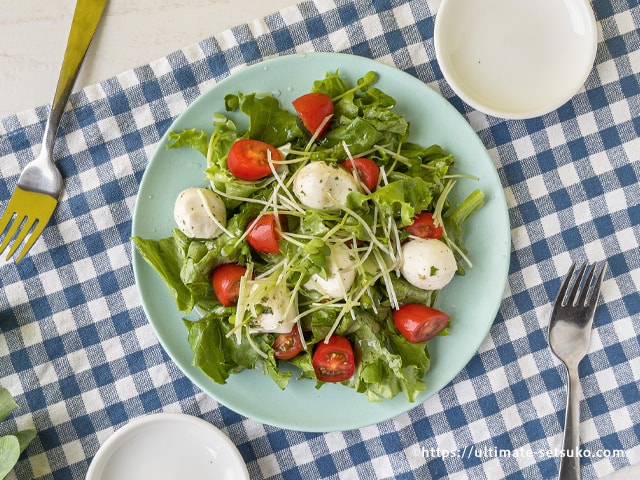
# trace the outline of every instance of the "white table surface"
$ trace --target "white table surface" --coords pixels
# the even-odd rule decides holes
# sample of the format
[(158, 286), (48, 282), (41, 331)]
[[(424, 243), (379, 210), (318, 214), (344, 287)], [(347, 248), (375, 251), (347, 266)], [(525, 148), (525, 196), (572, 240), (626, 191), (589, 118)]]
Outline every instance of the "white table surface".
[[(76, 89), (95, 83), (132, 68), (144, 64), (231, 27), (250, 21), (294, 4), (294, 0), (110, 0), (105, 16), (76, 83)], [(50, 102), (53, 95), (76, 0), (0, 0), (0, 118)]]
[[(105, 16), (75, 86), (76, 90), (137, 66), (145, 64), (183, 47), (197, 42), (220, 31), (250, 21), (294, 4), (294, 0), (110, 0)], [(0, 111), (0, 118), (50, 102), (53, 94), (76, 0), (0, 0)], [(609, 480), (637, 479), (639, 466), (617, 472), (605, 478)]]

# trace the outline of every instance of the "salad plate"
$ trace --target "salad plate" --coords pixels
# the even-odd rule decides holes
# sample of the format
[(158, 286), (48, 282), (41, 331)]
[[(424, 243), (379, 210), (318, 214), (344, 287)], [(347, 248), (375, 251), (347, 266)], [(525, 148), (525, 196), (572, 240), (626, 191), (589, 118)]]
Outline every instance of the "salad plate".
[[(246, 370), (230, 377), (225, 385), (217, 384), (192, 364), (192, 355), (182, 314), (175, 305), (163, 281), (137, 250), (133, 247), (133, 267), (137, 285), (145, 312), (163, 348), (189, 379), (211, 397), (238, 413), (261, 422), (283, 428), (313, 432), (340, 431), (357, 428), (387, 420), (407, 411), (429, 398), (453, 380), (474, 355), (491, 327), (502, 299), (507, 277), (511, 244), (508, 214), (502, 187), (493, 163), (481, 141), (464, 118), (439, 94), (413, 76), (377, 61), (352, 55), (331, 53), (312, 53), (278, 57), (239, 70), (204, 93), (179, 116), (170, 128), (169, 132), (196, 128), (212, 132), (214, 113), (225, 111), (225, 95), (239, 93), (268, 93), (279, 99), (284, 108), (289, 108), (292, 100), (310, 91), (314, 81), (323, 78), (327, 72), (337, 72), (352, 84), (369, 71), (375, 71), (379, 78), (375, 86), (396, 99), (395, 112), (404, 116), (411, 124), (411, 141), (425, 145), (438, 144), (456, 158), (455, 171), (472, 175), (478, 179), (461, 179), (449, 197), (454, 204), (461, 201), (474, 190), (479, 189), (485, 193), (485, 205), (465, 223), (465, 242), (472, 265), (464, 276), (456, 277), (438, 296), (436, 307), (447, 312), (452, 318), (449, 335), (437, 337), (429, 342), (431, 366), (425, 377), (426, 387), (412, 404), (402, 395), (380, 402), (369, 402), (365, 396), (339, 384), (325, 384), (319, 389), (312, 380), (292, 380), (283, 391), (269, 377), (256, 370)], [(208, 185), (204, 173), (206, 160), (193, 149), (167, 149), (168, 131), (160, 142), (143, 176), (133, 215), (132, 236), (153, 239), (168, 238), (175, 227), (173, 207), (177, 195), (185, 188)], [(241, 127), (247, 124), (240, 114), (224, 112)]]
[(244, 460), (235, 446), (225, 434), (211, 424), (200, 418), (178, 413), (157, 413), (138, 418), (119, 429), (104, 443), (92, 461), (85, 480), (120, 480), (150, 478), (157, 480), (181, 478), (192, 480), (201, 480), (213, 478), (223, 478), (227, 480), (249, 480), (249, 475)]

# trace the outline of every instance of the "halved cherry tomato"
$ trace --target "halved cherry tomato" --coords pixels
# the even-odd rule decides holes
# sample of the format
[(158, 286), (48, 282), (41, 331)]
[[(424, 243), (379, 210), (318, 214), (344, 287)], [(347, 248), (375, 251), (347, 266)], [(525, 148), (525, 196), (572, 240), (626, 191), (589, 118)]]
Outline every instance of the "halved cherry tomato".
[(413, 343), (418, 343), (425, 342), (433, 338), (447, 326), (450, 317), (446, 313), (431, 307), (420, 304), (406, 304), (394, 311), (393, 316), (395, 326), (406, 339)]
[(293, 106), (299, 115), (304, 127), (313, 135), (321, 136), (325, 131), (330, 122), (327, 121), (321, 130), (319, 129), (326, 117), (334, 113), (334, 106), (331, 98), (325, 94), (321, 93), (309, 93), (297, 98), (292, 102)]
[(300, 337), (298, 325), (294, 325), (291, 331), (292, 332), (279, 334), (274, 341), (272, 347), (274, 350), (274, 355), (276, 359), (284, 360), (288, 360), (294, 357), (302, 351), (302, 342)]
[(357, 176), (359, 179), (366, 187), (369, 191), (373, 191), (377, 187), (379, 178), (380, 170), (377, 164), (372, 160), (368, 158), (355, 158), (351, 159), (348, 159), (341, 163), (341, 165), (352, 173), (355, 166)]
[[(247, 242), (256, 250), (265, 253), (277, 253), (280, 251), (278, 242), (281, 237), (278, 228), (275, 215), (271, 214), (266, 214), (253, 220), (247, 225), (247, 229), (250, 230), (247, 236)], [(278, 221), (282, 230), (286, 230), (287, 224), (285, 215), (278, 215)]]
[(272, 173), (268, 159), (269, 153), (272, 161), (276, 162), (282, 159), (280, 152), (274, 147), (262, 141), (251, 139), (240, 139), (233, 144), (228, 154), (227, 161), (227, 166), (230, 172), (237, 178), (241, 180), (252, 181), (258, 180)]
[(239, 294), (240, 282), (241, 277), (246, 273), (246, 268), (238, 264), (229, 263), (220, 265), (213, 270), (211, 278), (212, 287), (216, 296), (222, 305), (226, 307), (233, 305), (237, 302)]
[(435, 239), (440, 239), (443, 234), (443, 230), (442, 225), (436, 225), (432, 213), (428, 212), (422, 212), (415, 217), (412, 224), (404, 227), (411, 234), (421, 238), (428, 239), (428, 238)]
[(355, 373), (355, 360), (352, 346), (348, 339), (342, 336), (337, 335), (333, 335), (326, 344), (324, 341), (318, 344), (312, 358), (312, 363), (317, 379), (324, 382), (341, 382), (350, 378)]

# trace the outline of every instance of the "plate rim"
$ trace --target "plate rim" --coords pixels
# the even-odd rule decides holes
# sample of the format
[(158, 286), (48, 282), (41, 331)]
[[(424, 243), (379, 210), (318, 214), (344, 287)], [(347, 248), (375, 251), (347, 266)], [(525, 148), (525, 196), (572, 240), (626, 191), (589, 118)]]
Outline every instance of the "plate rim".
[[(418, 82), (421, 88), (428, 89), (435, 98), (440, 100), (461, 125), (475, 140), (482, 150), (490, 172), (492, 185), (497, 188), (493, 201), (499, 202), (503, 216), (502, 220), (506, 227), (505, 236), (502, 240), (505, 258), (496, 291), (500, 291), (499, 298), (492, 310), (491, 321), (487, 321), (480, 337), (464, 355), (465, 361), (462, 367), (451, 375), (446, 375), (449, 379), (436, 390), (423, 397), (421, 391), (415, 402), (408, 402), (400, 392), (405, 405), (390, 414), (385, 414), (368, 421), (353, 422), (345, 427), (337, 427), (318, 422), (308, 421), (302, 423), (275, 421), (271, 418), (230, 404), (211, 391), (214, 386), (213, 380), (201, 377), (202, 372), (196, 367), (183, 365), (172, 353), (172, 349), (160, 333), (158, 327), (150, 314), (139, 287), (139, 269), (149, 267), (132, 242), (132, 253), (133, 267), (136, 285), (146, 317), (153, 329), (163, 349), (186, 377), (206, 394), (221, 404), (246, 417), (276, 427), (309, 432), (320, 432), (343, 431), (367, 426), (393, 418), (416, 407), (441, 390), (462, 371), (477, 352), (482, 343), (489, 333), (500, 307), (507, 283), (510, 259), (511, 241), (510, 224), (506, 199), (497, 170), (487, 150), (478, 135), (468, 122), (445, 98), (426, 83), (405, 71), (376, 59), (344, 53), (323, 52), (289, 54), (273, 57), (242, 67), (205, 90), (177, 116), (157, 143), (141, 179), (139, 192), (143, 190), (146, 182), (150, 181), (147, 173), (151, 164), (157, 160), (160, 151), (167, 141), (168, 135), (182, 119), (214, 90), (218, 91), (231, 83), (236, 75), (250, 73), (261, 68), (267, 70), (271, 64), (299, 59), (321, 58), (338, 61), (340, 66), (351, 59), (366, 63), (370, 70), (381, 69), (388, 73), (392, 72), (411, 82)], [(139, 202), (137, 198), (134, 207), (131, 236), (135, 235), (138, 213)], [(256, 373), (254, 370), (242, 372), (242, 374)], [(394, 400), (383, 400), (387, 405)], [(327, 385), (322, 389), (334, 387), (334, 385)], [(386, 89), (386, 93), (393, 94)], [(429, 376), (428, 371), (425, 378)]]

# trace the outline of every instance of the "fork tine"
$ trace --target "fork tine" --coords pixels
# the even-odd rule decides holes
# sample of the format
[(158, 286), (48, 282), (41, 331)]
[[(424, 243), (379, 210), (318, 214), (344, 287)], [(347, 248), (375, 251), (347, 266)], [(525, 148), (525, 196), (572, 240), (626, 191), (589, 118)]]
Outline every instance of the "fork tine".
[(8, 204), (6, 206), (0, 222), (0, 238), (4, 233), (4, 237), (0, 246), (0, 254), (4, 251), (9, 244), (12, 238), (15, 234), (19, 226), (22, 222), (24, 218), (19, 219), (20, 215), (18, 209), (17, 201), (14, 194), (10, 199)]
[(0, 236), (3, 233), (11, 221), (15, 213), (15, 209), (11, 209), (11, 203), (9, 203), (5, 209), (4, 213), (3, 214), (1, 219), (0, 217)]
[[(603, 262), (598, 276), (592, 290), (592, 293), (588, 300), (590, 302), (593, 300), (592, 308), (594, 308), (597, 303), (598, 298), (606, 270), (607, 265)], [(594, 264), (594, 272), (596, 269), (597, 264)]]
[(570, 283), (576, 264), (573, 262), (561, 285), (560, 289), (557, 296), (556, 303), (557, 305), (561, 305), (565, 304), (565, 299), (567, 292), (568, 287)]
[[(582, 281), (587, 267), (588, 266), (587, 262), (584, 262), (579, 269), (574, 282), (573, 283), (569, 298), (571, 305), (576, 306), (578, 305), (579, 299), (581, 292)], [(588, 283), (585, 283), (585, 285), (588, 291)]]
[(16, 264), (20, 262), (24, 256), (28, 252), (39, 237), (46, 226), (48, 222), (37, 219), (34, 226), (33, 225), (31, 233), (26, 240), (21, 250), (15, 260)]
[(0, 254), (9, 249), (6, 257), (8, 261), (20, 248), (20, 252), (14, 263), (19, 263), (42, 233), (53, 213), (58, 203), (58, 199), (48, 194), (25, 190), (17, 186), (0, 220)]
[(10, 259), (22, 243), (32, 230), (35, 224), (37, 226), (38, 218), (32, 220), (31, 218), (25, 216), (20, 229), (16, 234), (12, 244), (7, 254), (6, 259)]
[(593, 266), (589, 267), (587, 275), (582, 288), (579, 292), (576, 292), (576, 306), (587, 306), (589, 301), (589, 294), (591, 291), (591, 286), (597, 266), (597, 263), (594, 263)]
[(0, 253), (4, 252), (4, 251), (18, 231), (20, 226), (24, 222), (25, 216), (20, 217), (17, 213), (15, 217), (13, 211), (10, 216), (14, 217), (13, 221), (9, 224), (8, 228), (5, 227), (6, 232), (4, 232), (5, 236), (0, 246)]

